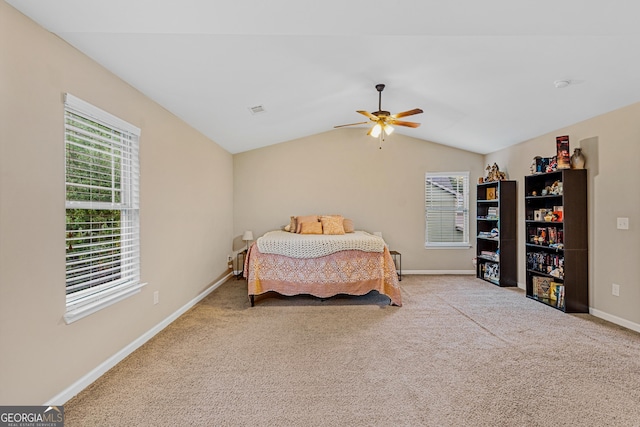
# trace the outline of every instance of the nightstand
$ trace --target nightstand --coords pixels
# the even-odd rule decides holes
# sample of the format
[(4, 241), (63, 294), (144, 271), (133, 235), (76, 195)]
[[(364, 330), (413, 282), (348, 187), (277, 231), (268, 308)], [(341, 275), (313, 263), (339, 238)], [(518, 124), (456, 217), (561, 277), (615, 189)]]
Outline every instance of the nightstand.
[(239, 280), (242, 278), (244, 271), (244, 264), (245, 258), (247, 254), (247, 250), (245, 249), (237, 254), (236, 259), (236, 267), (238, 272), (236, 275), (236, 279)]
[(402, 270), (401, 257), (402, 257), (400, 252), (391, 249), (390, 254), (392, 255), (398, 276), (400, 282), (402, 279)]

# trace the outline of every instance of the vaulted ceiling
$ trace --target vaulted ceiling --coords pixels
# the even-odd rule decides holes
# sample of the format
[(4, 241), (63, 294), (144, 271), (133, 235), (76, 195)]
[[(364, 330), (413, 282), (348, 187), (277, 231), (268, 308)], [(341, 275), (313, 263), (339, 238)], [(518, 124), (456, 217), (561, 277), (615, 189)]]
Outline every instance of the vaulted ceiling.
[[(395, 112), (421, 107), (425, 113), (410, 118), (423, 124), (417, 129), (397, 128), (403, 134), (480, 153), (488, 153), (635, 102), (640, 101), (640, 3), (636, 0), (599, 1), (595, 0), (482, 0), (410, 0), (329, 0), (311, 2), (300, 0), (248, 0), (244, 1), (178, 0), (5, 0), (10, 4), (90, 57), (232, 153), (236, 153), (331, 130), (334, 125), (363, 121), (357, 110), (376, 111), (378, 106), (377, 82), (387, 84), (382, 97), (383, 109)], [(555, 88), (554, 81), (569, 81), (568, 87)], [(252, 114), (251, 107), (263, 107), (264, 113)]]

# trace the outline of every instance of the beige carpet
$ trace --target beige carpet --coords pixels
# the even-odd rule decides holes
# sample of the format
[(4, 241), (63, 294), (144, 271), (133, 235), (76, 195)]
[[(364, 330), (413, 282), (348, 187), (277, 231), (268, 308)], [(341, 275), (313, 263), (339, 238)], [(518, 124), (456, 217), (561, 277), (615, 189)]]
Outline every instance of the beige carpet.
[(324, 302), (307, 296), (261, 298), (250, 309), (244, 281), (229, 280), (183, 316), (65, 405), (66, 426), (527, 426), (640, 426), (640, 335), (588, 315), (568, 315), (526, 298), (521, 290), (497, 287), (468, 276), (404, 276), (401, 283), (404, 307), (387, 306), (388, 299), (374, 292), (364, 297), (335, 297)]

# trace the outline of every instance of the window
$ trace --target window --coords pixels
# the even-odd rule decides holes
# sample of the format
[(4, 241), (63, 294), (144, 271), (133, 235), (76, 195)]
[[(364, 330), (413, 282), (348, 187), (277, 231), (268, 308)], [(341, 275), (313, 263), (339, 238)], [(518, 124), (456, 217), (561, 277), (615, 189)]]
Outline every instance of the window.
[(454, 247), (470, 247), (469, 240), (469, 172), (454, 172), (450, 173), (425, 173), (425, 208), (426, 230), (425, 247), (431, 248)]
[(65, 94), (66, 223), (66, 305), (65, 322), (70, 323), (140, 291), (139, 244), (139, 173), (138, 142), (141, 130), (71, 95)]

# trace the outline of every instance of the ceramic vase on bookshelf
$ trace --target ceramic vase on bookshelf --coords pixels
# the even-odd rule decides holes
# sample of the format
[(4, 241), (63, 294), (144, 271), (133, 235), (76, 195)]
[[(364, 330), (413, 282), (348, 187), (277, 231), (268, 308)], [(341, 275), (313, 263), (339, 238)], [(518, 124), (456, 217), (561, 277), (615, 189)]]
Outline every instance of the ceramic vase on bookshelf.
[(584, 169), (586, 161), (584, 154), (582, 154), (581, 148), (575, 148), (570, 160), (572, 169)]

